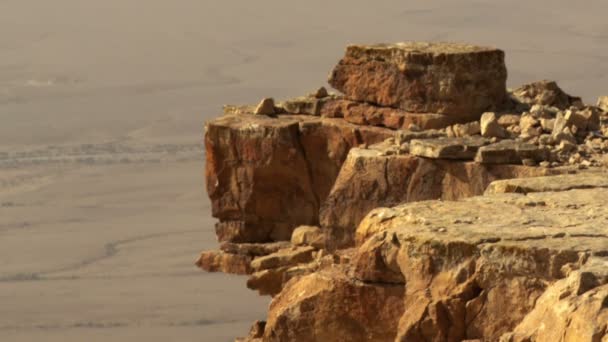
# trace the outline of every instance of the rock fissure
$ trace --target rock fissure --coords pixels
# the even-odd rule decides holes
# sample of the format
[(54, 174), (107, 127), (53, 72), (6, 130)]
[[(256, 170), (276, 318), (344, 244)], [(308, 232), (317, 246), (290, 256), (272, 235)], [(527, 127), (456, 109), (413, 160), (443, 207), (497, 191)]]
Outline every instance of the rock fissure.
[(207, 184), (221, 250), (203, 252), (196, 264), (205, 270), (248, 275), (247, 287), (273, 297), (266, 322), (256, 322), (245, 342), (314, 341), (419, 341), (446, 342), (468, 340), (509, 342), (598, 341), (608, 338), (608, 225), (608, 168), (608, 99), (602, 96), (595, 107), (565, 92), (553, 81), (542, 81), (526, 84), (513, 90), (505, 88), (507, 73), (502, 50), (464, 44), (412, 42), (349, 47), (329, 77), (329, 83), (344, 95), (331, 94), (323, 87), (309, 95), (278, 102), (266, 97), (259, 105), (226, 106), (223, 115), (207, 123), (205, 133)]

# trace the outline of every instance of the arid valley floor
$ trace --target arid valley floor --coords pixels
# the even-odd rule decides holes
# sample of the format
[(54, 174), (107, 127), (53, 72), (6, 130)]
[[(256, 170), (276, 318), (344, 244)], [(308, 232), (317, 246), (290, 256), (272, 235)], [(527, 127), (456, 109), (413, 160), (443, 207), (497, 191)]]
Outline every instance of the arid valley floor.
[(0, 341), (230, 341), (247, 331), (252, 321), (265, 317), (267, 299), (243, 287), (244, 278), (200, 272), (193, 264), (198, 252), (216, 245), (203, 176), (202, 128), (204, 121), (216, 116), (224, 103), (253, 103), (266, 96), (286, 97), (303, 94), (325, 84), (327, 73), (349, 43), (388, 42), (408, 40), (460, 41), (497, 46), (508, 52), (509, 86), (545, 78), (556, 79), (565, 90), (591, 103), (600, 95), (608, 95), (608, 25), (603, 18), (608, 11), (606, 1), (588, 1), (585, 7), (571, 1), (459, 1), (412, 2), (388, 1), (372, 4), (362, 1), (252, 2), (228, 1), (212, 3), (190, 0), (163, 1), (109, 0), (94, 3), (75, 0), (1, 0), (0, 5), (0, 226)]

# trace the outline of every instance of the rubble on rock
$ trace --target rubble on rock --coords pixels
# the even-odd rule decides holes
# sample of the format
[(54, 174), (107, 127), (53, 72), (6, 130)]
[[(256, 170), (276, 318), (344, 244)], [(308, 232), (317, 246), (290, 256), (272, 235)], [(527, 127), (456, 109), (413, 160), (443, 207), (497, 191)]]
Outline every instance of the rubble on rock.
[(256, 322), (243, 342), (286, 341), (565, 341), (602, 341), (608, 338), (608, 210), (604, 204), (608, 196), (608, 97), (601, 97), (596, 106), (585, 105), (580, 98), (566, 94), (554, 81), (538, 81), (507, 91), (504, 53), (498, 49), (447, 43), (402, 43), (351, 47), (330, 75), (329, 83), (345, 95), (332, 94), (322, 86), (311, 94), (275, 103), (270, 97), (258, 105), (225, 106), (223, 115), (205, 124), (206, 179), (221, 250), (203, 252), (195, 264), (207, 271), (248, 275), (247, 287), (273, 297), (266, 322)]

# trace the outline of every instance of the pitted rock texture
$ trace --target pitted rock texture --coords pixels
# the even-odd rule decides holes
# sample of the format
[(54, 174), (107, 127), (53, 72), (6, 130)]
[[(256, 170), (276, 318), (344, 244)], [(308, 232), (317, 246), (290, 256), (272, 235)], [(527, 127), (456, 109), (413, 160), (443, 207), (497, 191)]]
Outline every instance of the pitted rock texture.
[(239, 114), (219, 117), (206, 125), (205, 143), (206, 147), (206, 177), (208, 193), (211, 199), (213, 216), (221, 220), (216, 229), (220, 241), (245, 242), (259, 242), (289, 240), (293, 229), (300, 225), (317, 225), (320, 203), (328, 194), (348, 152), (355, 145), (376, 143), (394, 135), (393, 131), (383, 128), (352, 125), (341, 119), (323, 118), (300, 115), (284, 115), (274, 118), (258, 115)]
[(401, 109), (413, 112), (442, 114), (457, 118), (475, 120), (484, 112), (499, 108), (505, 100), (507, 72), (504, 60), (504, 52), (498, 49), (451, 43), (412, 43), (369, 45), (354, 45), (348, 47), (344, 57), (335, 68), (330, 76), (329, 83), (335, 88), (343, 92), (348, 99)]

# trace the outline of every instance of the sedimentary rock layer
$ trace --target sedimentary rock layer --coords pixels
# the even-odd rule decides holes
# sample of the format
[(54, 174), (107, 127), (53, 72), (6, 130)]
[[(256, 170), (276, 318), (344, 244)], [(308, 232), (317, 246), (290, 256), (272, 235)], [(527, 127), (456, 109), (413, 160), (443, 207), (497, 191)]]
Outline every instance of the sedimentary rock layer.
[[(362, 222), (357, 232), (359, 244), (351, 271), (338, 267), (290, 281), (272, 303), (263, 341), (362, 341), (373, 335), (375, 341), (460, 341), (470, 339), (489, 341), (600, 341), (608, 335), (608, 272), (605, 266), (608, 262), (608, 211), (600, 198), (608, 198), (608, 189), (586, 189), (524, 195), (518, 194), (503, 194), (471, 198), (454, 202), (430, 201), (411, 203), (392, 208), (380, 208), (373, 211)], [(344, 310), (343, 314), (330, 316), (328, 310)], [(374, 335), (373, 328), (380, 324), (383, 334)], [(400, 315), (398, 323), (392, 315)], [(362, 303), (369, 309), (359, 308)]]
[(356, 145), (376, 143), (394, 135), (392, 131), (384, 128), (352, 125), (341, 119), (296, 115), (283, 115), (276, 118), (258, 115), (226, 115), (213, 120), (206, 125), (205, 141), (206, 149), (206, 179), (208, 192), (211, 199), (213, 216), (221, 220), (216, 230), (221, 241), (246, 242), (257, 242), (289, 240), (293, 229), (300, 225), (317, 225), (320, 202), (326, 198), (349, 150)]
[(445, 114), (456, 118), (477, 119), (483, 112), (499, 108), (505, 99), (507, 73), (504, 60), (504, 52), (497, 49), (462, 44), (442, 43), (400, 43), (363, 46), (359, 45), (348, 46), (344, 57), (335, 68), (330, 76), (329, 83), (335, 88), (343, 92), (348, 99), (402, 109), (407, 111)]
[(387, 154), (385, 143), (365, 149), (359, 148), (352, 149), (345, 162), (328, 197), (323, 203), (320, 213), (321, 226), (328, 232), (328, 246), (333, 248), (351, 246), (354, 240), (354, 231), (363, 217), (372, 209), (383, 206), (392, 206), (401, 203), (434, 199), (453, 200), (482, 194), (488, 185), (495, 180), (513, 178), (530, 177), (563, 172), (559, 170), (517, 165), (486, 165), (472, 162), (422, 158), (408, 154)]

